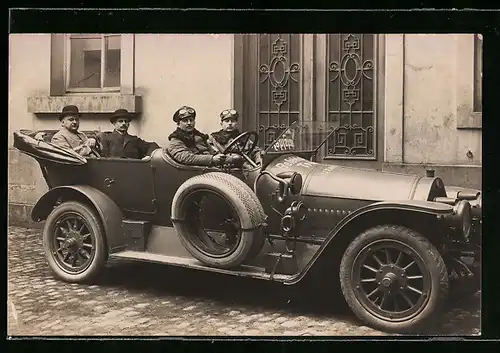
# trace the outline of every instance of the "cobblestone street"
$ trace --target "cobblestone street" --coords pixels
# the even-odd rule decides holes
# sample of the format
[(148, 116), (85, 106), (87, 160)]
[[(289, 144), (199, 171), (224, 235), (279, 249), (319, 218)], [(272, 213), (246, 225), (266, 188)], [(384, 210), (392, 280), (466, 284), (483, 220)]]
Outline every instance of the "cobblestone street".
[[(291, 288), (278, 286), (273, 283), (149, 264), (120, 262), (110, 262), (101, 277), (92, 285), (68, 284), (54, 279), (43, 256), (41, 230), (8, 227), (8, 335), (46, 336), (51, 335), (109, 335), (184, 336), (191, 335), (214, 336), (220, 335), (257, 336), (300, 336), (387, 335), (360, 324), (347, 308), (340, 295), (329, 294), (327, 299), (316, 300), (318, 292), (313, 292), (315, 300), (308, 300), (304, 294), (294, 295)], [(437, 334), (467, 335), (480, 333), (480, 298), (478, 294), (474, 298), (449, 309)]]

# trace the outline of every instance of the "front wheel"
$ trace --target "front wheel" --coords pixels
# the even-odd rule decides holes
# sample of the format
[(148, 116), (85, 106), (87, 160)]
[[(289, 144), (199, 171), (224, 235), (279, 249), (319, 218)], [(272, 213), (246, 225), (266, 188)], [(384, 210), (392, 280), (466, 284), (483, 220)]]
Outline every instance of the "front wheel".
[(341, 289), (348, 305), (357, 317), (368, 325), (383, 331), (404, 333), (418, 331), (438, 314), (448, 293), (448, 278), (446, 266), (437, 249), (425, 238), (415, 231), (404, 227), (392, 225), (382, 225), (367, 230), (354, 239), (346, 250), (341, 261), (340, 272)]
[(89, 206), (79, 202), (69, 201), (61, 204), (52, 211), (46, 221), (43, 233), (43, 247), (50, 268), (57, 277), (67, 282), (79, 283), (91, 281), (103, 267), (106, 261), (107, 252), (105, 242), (103, 229), (99, 218)]

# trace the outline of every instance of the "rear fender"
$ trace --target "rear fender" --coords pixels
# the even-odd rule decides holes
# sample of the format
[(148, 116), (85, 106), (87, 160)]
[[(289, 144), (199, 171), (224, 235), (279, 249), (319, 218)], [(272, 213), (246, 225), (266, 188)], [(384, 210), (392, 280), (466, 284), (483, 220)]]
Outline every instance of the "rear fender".
[(65, 201), (73, 200), (78, 201), (82, 201), (93, 206), (97, 212), (102, 222), (106, 236), (107, 245), (110, 253), (116, 252), (126, 246), (121, 227), (123, 215), (118, 206), (106, 195), (100, 191), (89, 186), (81, 185), (74, 185), (72, 186), (62, 186), (51, 189), (38, 200), (32, 211), (31, 216), (34, 221), (39, 222), (45, 220), (51, 212), (59, 199), (61, 198)]
[[(295, 276), (289, 280), (284, 284), (294, 284), (302, 280), (321, 256), (330, 245), (342, 253), (348, 243), (359, 233), (355, 232), (350, 232), (354, 229), (370, 227), (368, 219), (376, 224), (380, 221), (381, 214), (389, 212), (393, 212), (398, 214), (407, 214), (410, 216), (430, 217), (436, 220), (440, 216), (448, 215), (453, 213), (453, 207), (446, 204), (434, 202), (413, 200), (403, 200), (405, 201), (383, 202), (378, 202), (359, 209), (347, 216), (332, 229), (321, 246), (304, 268)], [(400, 222), (404, 225), (404, 219)]]

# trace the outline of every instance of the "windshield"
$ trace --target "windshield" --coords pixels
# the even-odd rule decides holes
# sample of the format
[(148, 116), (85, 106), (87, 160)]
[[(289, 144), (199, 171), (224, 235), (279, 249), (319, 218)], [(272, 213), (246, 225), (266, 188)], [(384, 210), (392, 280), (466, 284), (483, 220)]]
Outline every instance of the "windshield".
[[(287, 127), (270, 127), (263, 131), (259, 131), (259, 138), (264, 140), (264, 146), (267, 153), (300, 152), (314, 151), (320, 148), (326, 141), (332, 133), (338, 126), (338, 122), (308, 121), (295, 122), (291, 125)], [(272, 141), (269, 143), (266, 141)]]

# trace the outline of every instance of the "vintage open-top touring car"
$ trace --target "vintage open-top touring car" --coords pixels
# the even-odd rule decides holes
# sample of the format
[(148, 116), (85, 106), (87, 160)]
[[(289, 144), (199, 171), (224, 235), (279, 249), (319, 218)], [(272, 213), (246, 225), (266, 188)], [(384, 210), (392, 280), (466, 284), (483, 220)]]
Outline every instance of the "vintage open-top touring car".
[(35, 138), (36, 131), (19, 131), (14, 133), (14, 147), (38, 160), (49, 189), (32, 209), (32, 220), (44, 221), (43, 242), (49, 266), (58, 278), (71, 282), (89, 281), (100, 271), (109, 257), (139, 260), (294, 284), (314, 273), (322, 281), (339, 281), (342, 292), (352, 311), (368, 325), (385, 331), (414, 332), (435, 319), (444, 301), (451, 296), (476, 293), (479, 288), (481, 236), (481, 194), (479, 190), (446, 188), (440, 177), (398, 174), (319, 163), (314, 160), (319, 150), (332, 135), (333, 130), (321, 123), (304, 121), (287, 127), (277, 127), (277, 137), (265, 150), (262, 165), (258, 165), (249, 157), (262, 132), (243, 132), (223, 153), (239, 153), (247, 161), (244, 168), (235, 168), (224, 165), (207, 167), (178, 164), (162, 147), (143, 160), (93, 157), (84, 158), (72, 151)]

